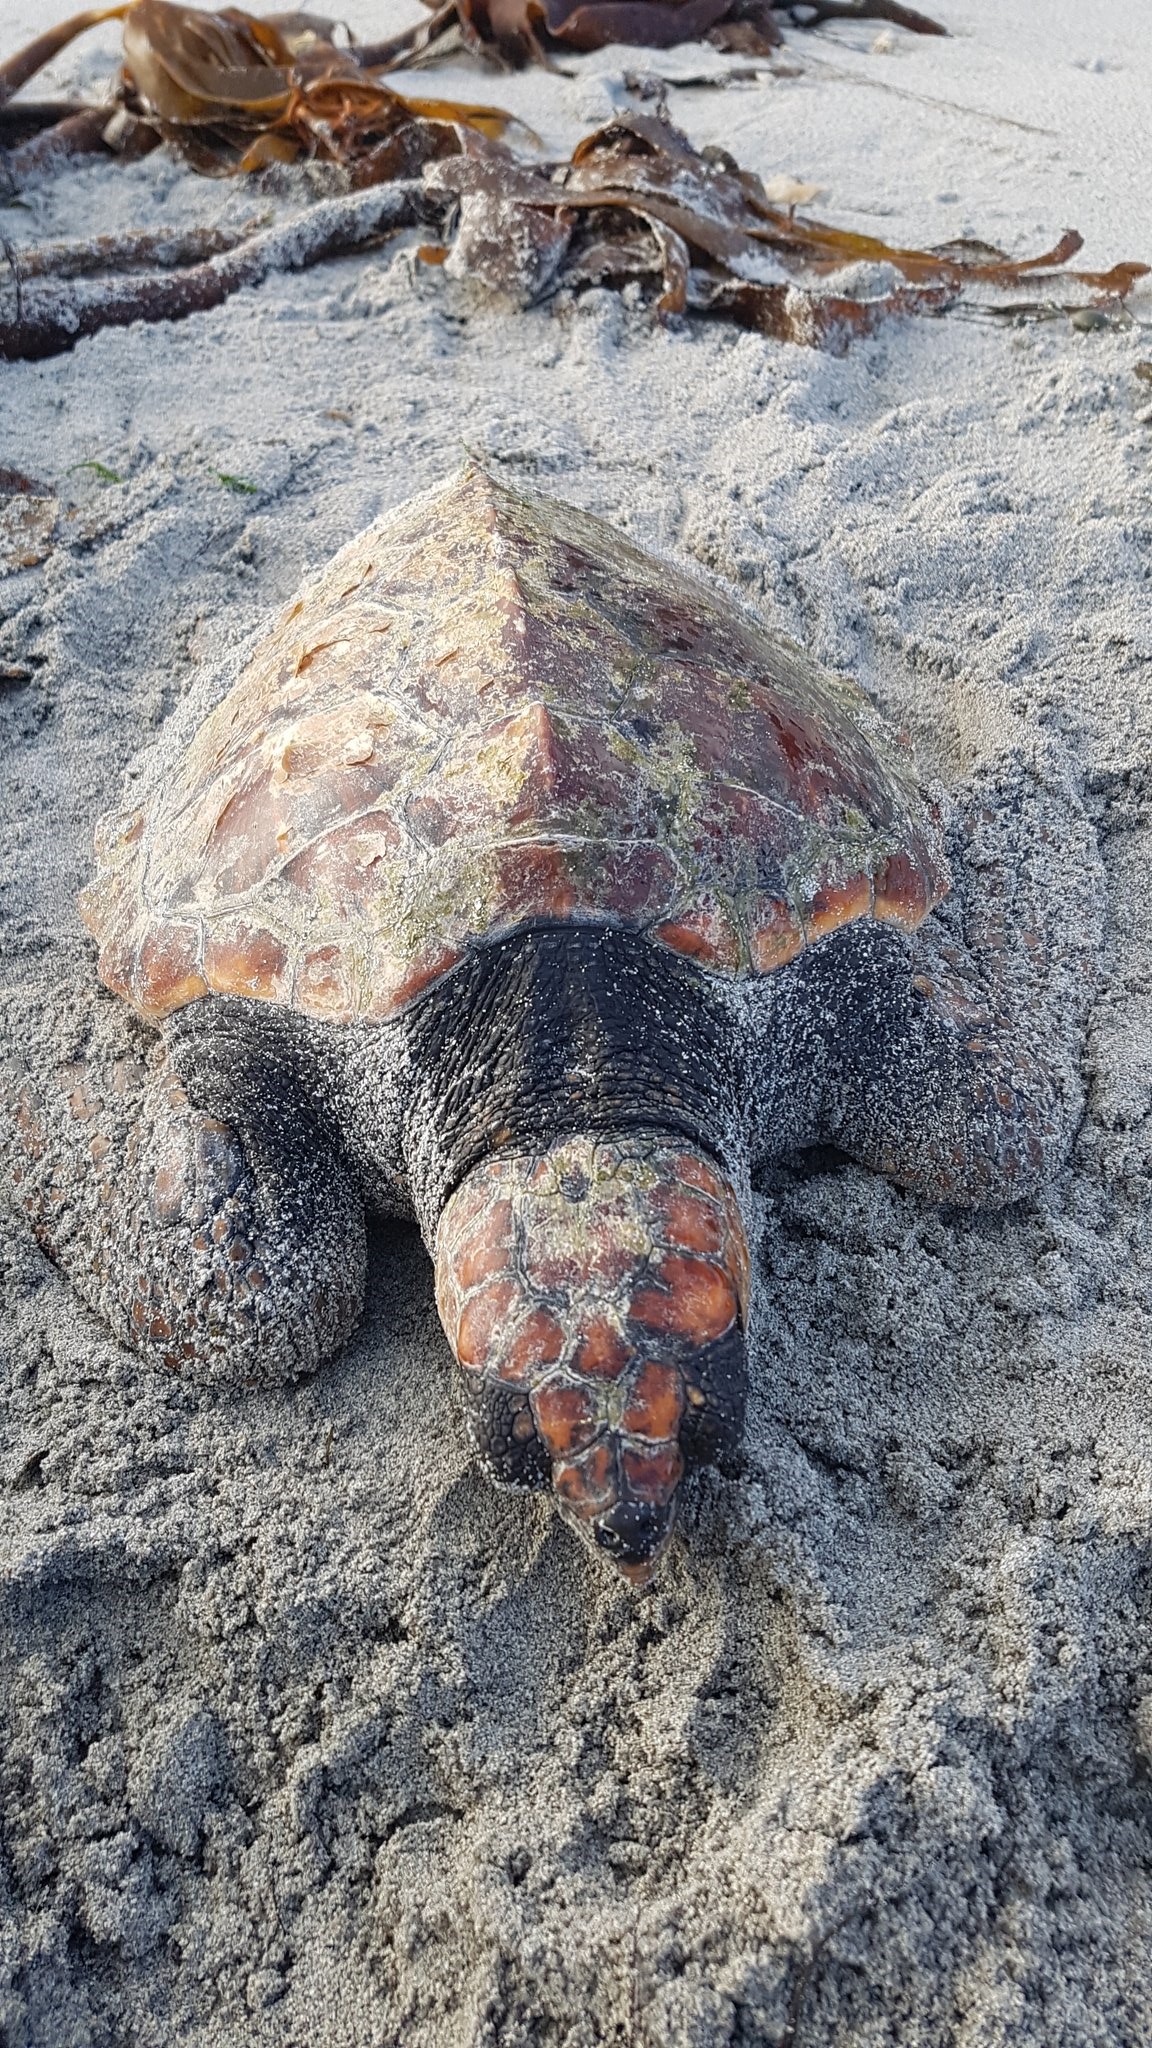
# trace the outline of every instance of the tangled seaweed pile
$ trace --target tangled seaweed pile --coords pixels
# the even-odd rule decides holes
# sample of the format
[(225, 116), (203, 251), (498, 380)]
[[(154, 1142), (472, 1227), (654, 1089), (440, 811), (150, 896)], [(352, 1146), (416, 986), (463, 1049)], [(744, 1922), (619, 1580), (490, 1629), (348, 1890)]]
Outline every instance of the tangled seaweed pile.
[(388, 47), (390, 64), (407, 66), (439, 56), (457, 44), (489, 61), (513, 68), (531, 62), (552, 66), (556, 55), (564, 50), (590, 52), (614, 42), (665, 49), (688, 41), (705, 40), (720, 49), (759, 57), (785, 41), (778, 16), (785, 16), (792, 26), (814, 28), (831, 19), (883, 20), (917, 33), (946, 35), (943, 25), (895, 0), (814, 0), (798, 7), (793, 0), (574, 0), (461, 0), (423, 0), (430, 18), (399, 35)]
[[(695, 313), (725, 317), (777, 339), (839, 351), (895, 313), (942, 313), (986, 286), (984, 310), (1029, 318), (1074, 311), (1100, 321), (1125, 318), (1125, 297), (1149, 266), (1127, 260), (1101, 272), (1067, 269), (1083, 240), (1072, 230), (1040, 256), (1018, 260), (980, 241), (958, 241), (930, 250), (904, 249), (796, 214), (794, 200), (812, 195), (800, 186), (781, 199), (721, 149), (697, 150), (660, 112), (629, 111), (584, 139), (563, 163), (515, 153), (506, 139), (514, 118), (499, 107), (404, 97), (383, 81), (397, 46), (337, 44), (334, 23), (303, 15), (208, 14), (160, 0), (133, 3), (73, 17), (0, 66), (0, 107), (82, 30), (114, 17), (124, 22), (124, 55), (110, 104), (71, 110), (44, 122), (7, 159), (13, 179), (44, 172), (82, 150), (137, 156), (166, 143), (204, 175), (251, 173), (305, 158), (335, 166), (343, 188), (285, 223), (236, 231), (150, 232), (7, 254), (9, 305), (0, 312), (0, 359), (37, 358), (61, 352), (103, 326), (181, 318), (277, 271), (297, 269), (412, 226), (434, 229), (420, 256), (528, 306), (562, 291), (640, 283), (661, 320)], [(664, 35), (656, 16), (674, 12), (682, 27), (706, 0), (591, 0), (559, 25), (589, 18), (586, 35), (635, 34), (634, 13), (650, 13), (653, 40)], [(856, 263), (883, 267), (881, 288), (861, 297), (836, 277)], [(1026, 282), (1041, 293), (1078, 288), (1071, 303), (1048, 296), (1006, 306), (995, 295)], [(489, 0), (488, 20), (498, 53), (505, 24), (542, 0), (508, 0), (508, 18)], [(822, 11), (907, 16), (886, 0)]]
[(335, 23), (302, 14), (257, 17), (232, 8), (215, 15), (162, 0), (133, 1), (73, 16), (0, 65), (0, 112), (20, 117), (12, 96), (79, 34), (110, 19), (123, 21), (123, 62), (114, 82), (111, 104), (74, 106), (43, 103), (41, 127), (14, 150), (7, 167), (15, 181), (71, 156), (105, 152), (132, 159), (168, 142), (199, 172), (208, 175), (246, 173), (305, 157), (340, 164), (358, 186), (412, 174), (428, 153), (409, 150), (413, 122), (458, 122), (498, 136), (513, 120), (499, 108), (403, 97), (382, 83), (371, 46), (335, 43)]
[[(1037, 282), (1069, 277), (1119, 301), (1146, 266), (1120, 263), (1105, 274), (1062, 270), (1081, 245), (1081, 237), (1069, 231), (1050, 252), (1018, 263), (987, 245), (959, 242), (935, 251), (907, 250), (807, 219), (769, 201), (762, 182), (720, 150), (697, 151), (665, 118), (630, 112), (583, 139), (564, 166), (513, 164), (506, 153), (461, 132), (459, 151), (425, 168), (424, 190), (453, 199), (453, 246), (421, 251), (427, 259), (444, 261), (453, 275), (473, 277), (528, 305), (560, 286), (623, 285), (634, 277), (659, 284), (656, 311), (661, 318), (690, 311), (725, 315), (776, 339), (839, 350), (895, 312), (943, 312), (967, 284), (1016, 285), (1027, 275)], [(860, 261), (887, 265), (908, 282), (880, 296), (858, 300), (809, 283)]]

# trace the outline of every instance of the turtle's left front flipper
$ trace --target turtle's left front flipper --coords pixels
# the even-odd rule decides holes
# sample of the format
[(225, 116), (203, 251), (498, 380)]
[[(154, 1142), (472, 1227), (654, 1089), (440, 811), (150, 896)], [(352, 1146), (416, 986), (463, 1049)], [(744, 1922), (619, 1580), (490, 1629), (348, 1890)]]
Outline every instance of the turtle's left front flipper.
[(360, 1316), (366, 1256), (363, 1208), (340, 1163), (324, 1145), (303, 1101), (285, 1100), (291, 1077), (275, 1077), (279, 1112), (272, 1131), (246, 1117), (243, 1129), (198, 1107), (165, 1048), (157, 1044), (149, 1060), (100, 1043), (98, 1030), (84, 1055), (35, 1077), (8, 1069), (3, 1077), (4, 1144), (11, 1183), (39, 1243), (119, 1341), (161, 1365), (201, 1383), (286, 1380), (314, 1368), (343, 1345)]
[(956, 892), (910, 939), (883, 926), (856, 926), (844, 939), (857, 955), (856, 974), (840, 977), (846, 993), (842, 1062), (826, 1102), (826, 1135), (859, 1161), (937, 1202), (999, 1205), (1033, 1193), (1058, 1168), (1068, 1151), (1084, 1104), (1080, 1059), (1086, 1015), (1097, 976), (1103, 918), (1103, 890), (1094, 834), (1073, 790), (1059, 773), (1010, 757), (971, 790), (952, 823), (950, 852)]

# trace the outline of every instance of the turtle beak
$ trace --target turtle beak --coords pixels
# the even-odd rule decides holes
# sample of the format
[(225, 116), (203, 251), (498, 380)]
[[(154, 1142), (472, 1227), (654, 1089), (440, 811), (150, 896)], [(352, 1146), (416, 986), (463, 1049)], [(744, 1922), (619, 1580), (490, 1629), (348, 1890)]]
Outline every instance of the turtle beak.
[(626, 1581), (638, 1591), (651, 1584), (670, 1540), (675, 1523), (677, 1503), (675, 1495), (662, 1504), (630, 1498), (625, 1494), (600, 1513), (577, 1527), (598, 1556), (609, 1561)]

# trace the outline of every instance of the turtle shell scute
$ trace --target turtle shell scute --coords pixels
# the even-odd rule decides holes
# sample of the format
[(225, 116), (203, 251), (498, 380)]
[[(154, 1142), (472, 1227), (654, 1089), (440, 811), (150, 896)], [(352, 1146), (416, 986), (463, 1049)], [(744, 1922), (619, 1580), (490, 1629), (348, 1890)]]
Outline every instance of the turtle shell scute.
[(151, 1020), (211, 992), (293, 1006), (332, 1023), (391, 1016), (454, 966), (467, 948), (534, 922), (594, 921), (624, 924), (719, 976), (769, 974), (839, 925), (870, 916), (913, 928), (949, 888), (938, 833), (909, 767), (856, 687), (824, 673), (732, 600), (569, 505), (516, 493), (472, 465), (449, 485), (399, 508), (352, 542), (281, 614), (179, 759), (134, 786), (135, 806), (100, 821), (95, 879), (80, 899), (83, 917), (101, 944), (101, 978)]

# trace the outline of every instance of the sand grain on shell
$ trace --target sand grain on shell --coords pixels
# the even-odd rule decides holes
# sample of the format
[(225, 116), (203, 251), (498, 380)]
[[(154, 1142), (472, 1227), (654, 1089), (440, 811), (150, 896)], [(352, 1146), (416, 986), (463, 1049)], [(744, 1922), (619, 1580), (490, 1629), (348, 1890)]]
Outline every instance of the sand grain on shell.
[[(747, 1478), (700, 1482), (658, 1593), (639, 1605), (593, 1568), (541, 1502), (497, 1495), (469, 1468), (425, 1256), (410, 1232), (378, 1230), (367, 1319), (344, 1359), (295, 1392), (202, 1399), (138, 1369), (79, 1309), (16, 1223), (7, 1223), (0, 1491), (0, 2038), (18, 2048), (151, 2043), (699, 2048), (789, 2042), (1117, 2048), (1152, 2031), (1152, 1630), (1152, 1239), (1152, 905), (1150, 556), (1148, 334), (907, 321), (838, 360), (710, 327), (666, 334), (605, 293), (564, 317), (495, 308), (393, 249), (269, 283), (181, 326), (103, 334), (62, 359), (4, 370), (0, 460), (54, 484), (62, 503), (52, 550), (2, 583), (4, 976), (6, 1030), (35, 1034), (45, 987), (90, 970), (72, 903), (88, 871), (91, 829), (138, 745), (301, 579), (381, 510), (454, 469), (464, 445), (734, 583), (826, 662), (856, 673), (954, 792), (987, 778), (1069, 945), (1091, 940), (1098, 879), (1108, 890), (1102, 980), (1084, 1056), (1089, 1103), (1072, 1165), (1043, 1202), (993, 1219), (932, 1212), (859, 1171), (780, 1170), (769, 1184)], [(975, 231), (1022, 252), (1077, 224), (1090, 264), (1152, 255), (1145, 161), (1151, 62), (1114, 9), (948, 0), (956, 37), (873, 49), (873, 26), (793, 41), (802, 76), (732, 91), (674, 90), (674, 116), (764, 172), (823, 184), (823, 213), (910, 243)], [(73, 171), (2, 217), (10, 240), (241, 217), (265, 200), (158, 160)], [(441, 73), (434, 89), (512, 104), (558, 149), (610, 109), (620, 72), (655, 60), (619, 51), (573, 64), (574, 78)], [(98, 72), (106, 32), (57, 68), (59, 80)], [(6, 46), (41, 24), (25, 0), (0, 10)], [(711, 55), (681, 51), (661, 68), (715, 69)]]

